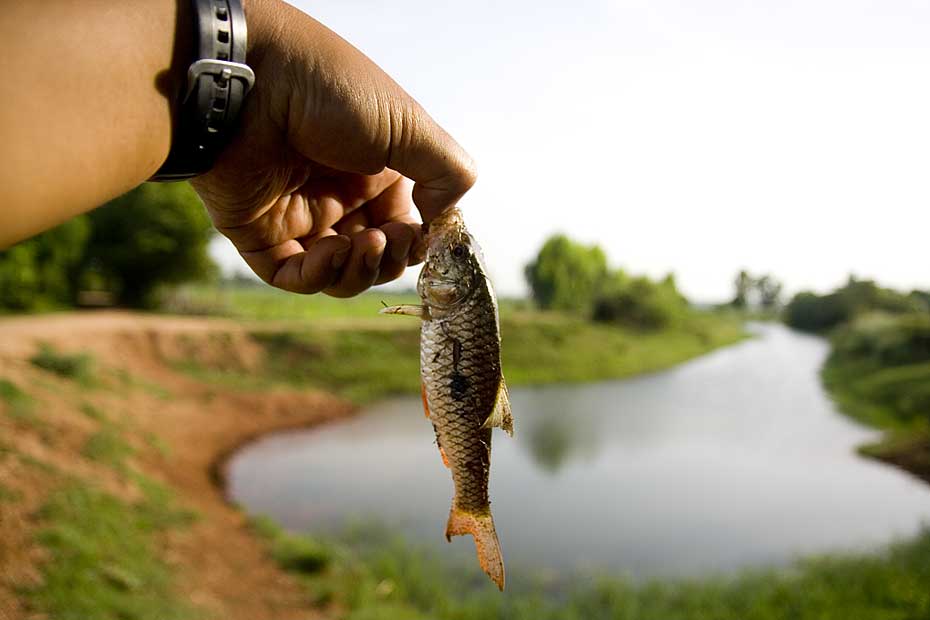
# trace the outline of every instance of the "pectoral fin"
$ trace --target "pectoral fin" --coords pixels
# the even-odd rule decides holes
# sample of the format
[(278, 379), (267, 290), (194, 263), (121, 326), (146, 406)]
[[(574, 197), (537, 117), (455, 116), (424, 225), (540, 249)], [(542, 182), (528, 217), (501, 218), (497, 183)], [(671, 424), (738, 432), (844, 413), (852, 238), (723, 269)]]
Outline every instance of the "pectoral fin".
[(493, 410), (481, 427), (485, 428), (499, 427), (509, 434), (507, 435), (513, 436), (513, 420), (508, 391), (503, 377), (501, 377), (496, 400)]
[(415, 305), (405, 305), (387, 306), (379, 310), (379, 314), (389, 314), (413, 316), (424, 320), (428, 318), (428, 311), (425, 306)]
[(421, 382), (421, 396), (424, 412), (427, 419), (431, 418), (425, 384)]

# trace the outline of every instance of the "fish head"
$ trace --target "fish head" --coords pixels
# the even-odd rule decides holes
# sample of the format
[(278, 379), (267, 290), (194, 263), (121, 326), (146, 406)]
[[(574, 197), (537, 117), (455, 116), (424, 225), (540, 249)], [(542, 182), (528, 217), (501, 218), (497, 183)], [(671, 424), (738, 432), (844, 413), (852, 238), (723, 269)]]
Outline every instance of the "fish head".
[(417, 289), (422, 300), (432, 308), (443, 310), (451, 309), (465, 301), (484, 279), (484, 270), (478, 245), (465, 227), (461, 212), (456, 208), (450, 208), (428, 224), (426, 233), (427, 251), (425, 263), (420, 275)]

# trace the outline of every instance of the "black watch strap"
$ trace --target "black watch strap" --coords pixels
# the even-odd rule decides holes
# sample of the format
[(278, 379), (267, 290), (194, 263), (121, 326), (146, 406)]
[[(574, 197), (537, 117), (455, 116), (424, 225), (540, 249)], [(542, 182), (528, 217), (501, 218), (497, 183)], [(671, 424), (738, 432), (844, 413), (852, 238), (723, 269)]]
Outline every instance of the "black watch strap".
[(236, 120), (248, 92), (254, 83), (254, 73), (246, 63), (247, 33), (246, 22), (241, 0), (192, 0), (196, 57), (188, 69), (186, 89), (181, 96), (168, 158), (153, 177), (151, 181), (169, 181), (187, 179), (208, 171), (232, 135)]

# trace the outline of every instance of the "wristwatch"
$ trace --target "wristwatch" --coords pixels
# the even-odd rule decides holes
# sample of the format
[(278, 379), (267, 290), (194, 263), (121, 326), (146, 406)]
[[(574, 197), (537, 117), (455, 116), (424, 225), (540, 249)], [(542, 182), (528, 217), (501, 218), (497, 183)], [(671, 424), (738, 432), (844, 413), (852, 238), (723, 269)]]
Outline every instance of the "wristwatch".
[(186, 86), (179, 102), (169, 156), (150, 181), (177, 181), (203, 174), (212, 168), (217, 156), (230, 139), (246, 96), (254, 84), (255, 76), (253, 70), (246, 64), (247, 34), (245, 15), (240, 0), (192, 0), (196, 57), (188, 68)]

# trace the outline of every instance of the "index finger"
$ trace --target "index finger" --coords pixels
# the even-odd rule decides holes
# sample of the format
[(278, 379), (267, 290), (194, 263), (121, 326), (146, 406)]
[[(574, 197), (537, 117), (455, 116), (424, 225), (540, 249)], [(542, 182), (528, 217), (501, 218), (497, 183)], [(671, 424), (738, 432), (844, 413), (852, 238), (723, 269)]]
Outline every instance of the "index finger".
[(387, 166), (414, 181), (413, 200), (425, 223), (429, 222), (445, 210), (452, 207), (474, 184), (477, 178), (476, 164), (466, 151), (413, 100), (405, 93), (399, 99), (406, 102), (401, 111), (392, 112), (390, 127), (390, 145)]

